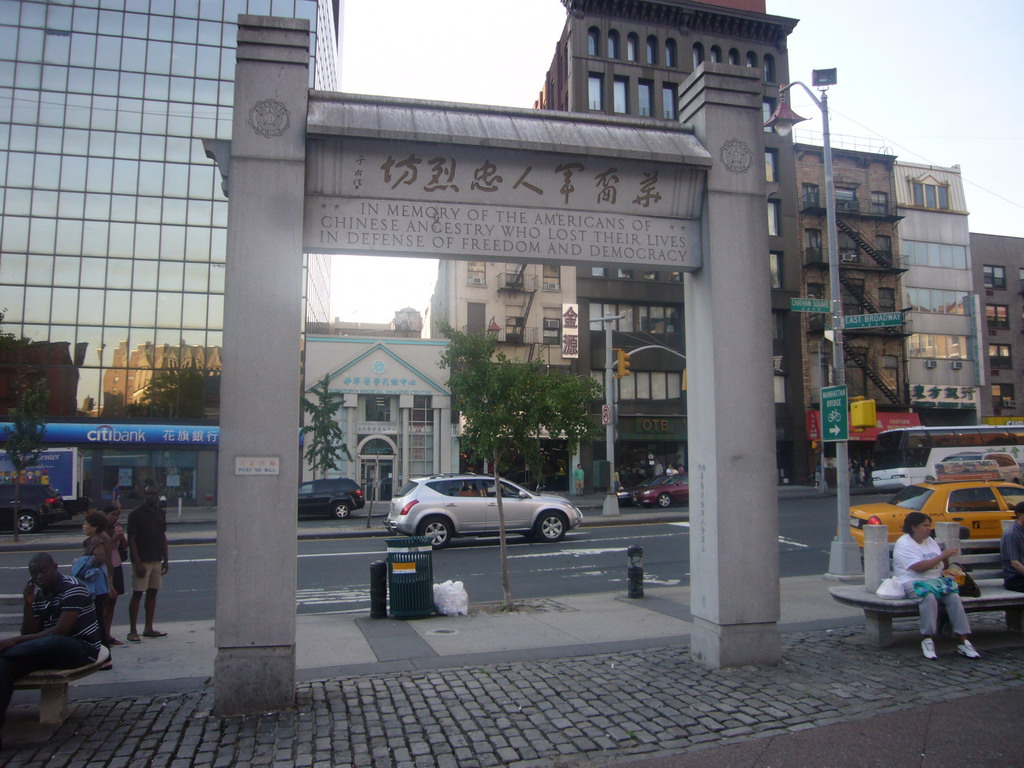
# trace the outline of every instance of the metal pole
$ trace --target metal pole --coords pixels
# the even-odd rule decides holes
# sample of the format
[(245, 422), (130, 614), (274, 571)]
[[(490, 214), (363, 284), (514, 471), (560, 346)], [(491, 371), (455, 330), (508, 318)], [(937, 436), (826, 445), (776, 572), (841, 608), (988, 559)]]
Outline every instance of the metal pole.
[(622, 316), (600, 318), (604, 324), (606, 349), (605, 374), (605, 383), (606, 405), (609, 415), (609, 420), (606, 426), (606, 454), (609, 465), (608, 489), (603, 504), (603, 515), (620, 515), (617, 495), (614, 488), (615, 466), (614, 446), (615, 432), (613, 376), (613, 359), (612, 322)]
[[(827, 92), (822, 89), (820, 106), (823, 120), (823, 146), (826, 193), (826, 210), (829, 245), (829, 257), (830, 287), (833, 331), (833, 376), (835, 385), (846, 385), (845, 355), (843, 345), (843, 313), (839, 271), (838, 242), (834, 185), (828, 114)], [(837, 497), (837, 534), (831, 545), (828, 576), (839, 578), (856, 576), (863, 573), (859, 550), (849, 531), (849, 479), (848, 442), (844, 440), (836, 442)]]

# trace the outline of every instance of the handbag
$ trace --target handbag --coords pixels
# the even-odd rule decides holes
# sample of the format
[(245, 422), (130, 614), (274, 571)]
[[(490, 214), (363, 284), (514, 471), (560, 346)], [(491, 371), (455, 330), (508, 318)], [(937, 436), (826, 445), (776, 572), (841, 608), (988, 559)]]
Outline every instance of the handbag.
[(894, 577), (890, 577), (883, 580), (876, 591), (877, 595), (884, 598), (895, 599), (901, 599), (905, 597), (904, 589), (898, 578)]
[(980, 597), (981, 593), (980, 588), (968, 572), (966, 572), (962, 566), (957, 563), (952, 563), (944, 573), (955, 580), (958, 586), (959, 594), (964, 597)]
[(82, 582), (88, 589), (91, 595), (95, 596), (106, 595), (109, 591), (109, 587), (106, 570), (94, 565), (94, 558), (90, 555), (84, 555), (75, 559), (71, 569), (72, 576)]

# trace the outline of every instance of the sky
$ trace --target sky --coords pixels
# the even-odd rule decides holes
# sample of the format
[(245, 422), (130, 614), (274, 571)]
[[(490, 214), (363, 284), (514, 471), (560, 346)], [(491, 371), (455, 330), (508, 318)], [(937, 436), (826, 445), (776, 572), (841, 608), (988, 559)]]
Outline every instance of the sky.
[[(961, 167), (972, 232), (1024, 237), (1024, 195), (1020, 191), (1021, 145), (1024, 140), (1024, 77), (1018, 61), (1024, 4), (1018, 0), (859, 0), (855, 4), (816, 0), (767, 0), (767, 13), (800, 20), (789, 40), (790, 77), (810, 85), (812, 69), (838, 68), (838, 84), (829, 89), (830, 125), (834, 146), (854, 141), (869, 151), (889, 151), (905, 162)], [(429, 0), (345, 0), (342, 58), (342, 92), (530, 108), (537, 97), (565, 22), (565, 10), (560, 0)], [(398, 309), (408, 306), (425, 311), (437, 276), (434, 259), (391, 259), (334, 255), (331, 316), (347, 321), (388, 323)], [(798, 87), (793, 89), (792, 107), (807, 120), (808, 130), (821, 131), (821, 113)], [(797, 139), (810, 139), (798, 129)]]

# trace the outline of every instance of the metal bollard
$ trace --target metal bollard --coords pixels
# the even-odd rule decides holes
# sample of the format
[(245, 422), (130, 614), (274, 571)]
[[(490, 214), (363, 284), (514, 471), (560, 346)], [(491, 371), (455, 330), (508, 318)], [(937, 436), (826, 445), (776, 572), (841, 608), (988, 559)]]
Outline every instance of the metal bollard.
[(627, 569), (628, 598), (644, 598), (644, 593), (643, 582), (644, 578), (643, 563), (643, 557), (644, 551), (642, 547), (634, 545), (627, 548), (627, 554), (629, 565)]
[(387, 569), (385, 561), (375, 561), (370, 564), (370, 618), (378, 619), (387, 617)]

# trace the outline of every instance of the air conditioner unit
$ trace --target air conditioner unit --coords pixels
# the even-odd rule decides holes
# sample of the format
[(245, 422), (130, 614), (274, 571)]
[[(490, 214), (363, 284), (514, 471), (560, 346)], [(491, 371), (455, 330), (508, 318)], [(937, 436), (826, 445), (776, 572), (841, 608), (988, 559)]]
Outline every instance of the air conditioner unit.
[(961, 370), (963, 367), (963, 362), (961, 361), (952, 361), (951, 366), (953, 370)]
[(556, 282), (543, 282), (543, 290), (555, 291), (560, 290), (560, 284)]
[(485, 285), (485, 278), (481, 277), (470, 276), (468, 279), (468, 285)]
[(926, 360), (925, 363), (925, 367), (931, 369), (933, 369), (937, 367), (937, 361), (933, 360)]
[(1004, 408), (1016, 408), (1017, 405), (1015, 400), (1005, 400), (1001, 402), (999, 407)]
[(842, 262), (849, 263), (855, 263), (859, 261), (858, 256), (854, 254), (843, 254), (840, 258)]

